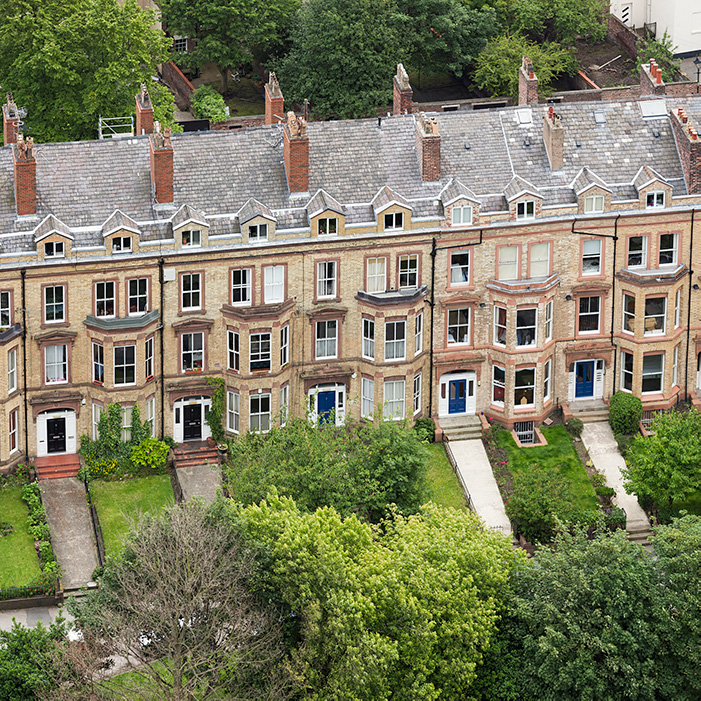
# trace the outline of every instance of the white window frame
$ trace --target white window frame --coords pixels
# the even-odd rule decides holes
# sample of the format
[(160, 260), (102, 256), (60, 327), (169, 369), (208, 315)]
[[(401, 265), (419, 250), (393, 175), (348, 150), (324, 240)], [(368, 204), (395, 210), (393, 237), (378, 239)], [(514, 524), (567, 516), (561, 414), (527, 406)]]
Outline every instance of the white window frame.
[(364, 318), (362, 320), (362, 357), (366, 359), (373, 360), (375, 359), (375, 323), (374, 319)]
[(280, 426), (283, 427), (287, 424), (289, 415), (289, 384), (286, 384), (280, 388)]
[(446, 340), (447, 345), (470, 345), (471, 321), (471, 311), (470, 307), (460, 307), (462, 308), (448, 309), (448, 318)]
[[(249, 336), (249, 367), (252, 372), (255, 371), (265, 370), (270, 371), (272, 366), (272, 338), (270, 332), (262, 332), (260, 333), (251, 333)], [(256, 363), (261, 367), (253, 367)]]
[[(114, 386), (132, 386), (136, 384), (136, 346), (132, 344), (114, 346), (113, 351), (113, 374)], [(128, 376), (128, 371), (130, 367), (133, 373), (133, 380), (129, 381), (117, 382), (118, 369), (121, 369), (123, 379), (126, 380)], [(131, 362), (126, 362), (129, 360), (128, 355), (128, 349), (131, 349)], [(118, 355), (122, 356), (118, 359)]]
[(415, 289), (418, 287), (419, 271), (419, 258), (418, 254), (406, 254), (400, 256), (398, 262), (399, 269), (398, 274), (398, 286), (400, 290), (407, 289)]
[(602, 267), (602, 243), (601, 239), (585, 239), (582, 243), (582, 276), (600, 275)]
[(201, 230), (197, 229), (190, 230), (183, 230), (181, 234), (181, 244), (183, 248), (190, 247), (201, 247), (202, 243)]
[(381, 293), (386, 291), (386, 263), (387, 259), (384, 257), (376, 257), (372, 258), (368, 258), (366, 262), (366, 268), (367, 288), (366, 292), (371, 293)]
[[(632, 334), (634, 334), (635, 325), (636, 301), (635, 296), (630, 294), (624, 293), (622, 303), (622, 332)], [(632, 311), (629, 307), (628, 300), (632, 300)], [(630, 325), (630, 329), (626, 327)]]
[[(537, 345), (538, 338), (538, 311), (537, 307), (526, 307), (528, 308), (516, 309), (516, 327), (517, 347), (521, 348)], [(519, 325), (519, 316), (527, 312), (534, 312), (534, 318), (533, 323)], [(520, 342), (527, 338), (524, 333), (527, 330), (532, 330), (532, 337), (530, 341), (524, 342)]]
[[(181, 277), (181, 307), (183, 311), (192, 310), (200, 310), (202, 307), (202, 273), (184, 273)], [(186, 291), (186, 280), (189, 280), (190, 289)], [(198, 283), (194, 286), (195, 281)], [(186, 298), (188, 302), (186, 305)]]
[(123, 442), (127, 442), (131, 440), (131, 413), (134, 405), (122, 405), (122, 424), (121, 437)]
[(289, 356), (289, 332), (290, 328), (288, 323), (280, 328), (280, 364), (281, 368), (288, 364), (290, 359)]
[(335, 217), (330, 217), (326, 218), (320, 218), (318, 221), (318, 236), (329, 236), (334, 235), (338, 233), (338, 219)]
[(132, 253), (132, 236), (115, 236), (112, 240), (112, 253)]
[(603, 195), (590, 195), (585, 197), (584, 208), (584, 212), (587, 214), (599, 213), (603, 213), (604, 207), (605, 199)]
[(406, 359), (406, 320), (394, 320), (385, 322), (385, 333), (384, 358), (386, 362), (392, 362), (401, 361)]
[[(116, 285), (114, 281), (100, 281), (95, 283), (95, 316), (99, 318), (104, 318), (108, 319), (116, 317)], [(110, 309), (111, 304), (111, 311), (107, 311)]]
[(99, 422), (102, 415), (103, 410), (103, 406), (94, 402), (92, 404), (92, 436), (93, 440), (97, 440), (99, 436)]
[(266, 266), (263, 268), (264, 282), (264, 304), (275, 304), (283, 302), (285, 297), (285, 265), (275, 265), (273, 266)]
[(98, 343), (93, 341), (92, 344), (92, 381), (97, 383), (104, 384), (105, 369), (104, 356), (104, 347), (102, 343)]
[(450, 252), (450, 286), (470, 285), (470, 267), (471, 260), (470, 251), (462, 249)]
[(232, 433), (238, 434), (240, 430), (240, 396), (239, 392), (231, 391), (227, 391), (227, 430)]
[(11, 293), (7, 291), (0, 292), (0, 328), (9, 328), (12, 324), (11, 294)]
[(326, 298), (335, 298), (337, 295), (337, 261), (323, 261), (317, 263), (317, 298), (321, 299)]
[(675, 292), (674, 322), (674, 327), (677, 328), (680, 326), (681, 304), (681, 287)]
[[(269, 432), (271, 423), (271, 393), (249, 394), (249, 432), (259, 432), (263, 434)], [(266, 401), (268, 410), (264, 410)]]
[[(641, 390), (641, 394), (658, 394), (664, 392), (664, 370), (665, 360), (664, 353), (657, 353), (655, 354), (645, 355), (643, 358), (643, 365), (641, 373), (642, 379)], [(645, 362), (651, 358), (660, 358), (660, 369), (651, 372), (649, 369), (646, 373)], [(659, 377), (659, 388), (651, 390), (644, 390), (646, 380), (652, 377)]]
[(529, 278), (544, 277), (550, 276), (550, 242), (539, 242), (529, 245)]
[[(579, 335), (594, 334), (600, 333), (601, 323), (601, 310), (602, 308), (600, 296), (581, 296), (578, 301), (578, 324), (577, 329)], [(596, 329), (582, 329), (582, 321), (595, 318), (596, 318)], [(593, 300), (596, 300), (596, 311), (591, 310)], [(588, 302), (587, 308), (583, 311), (582, 307), (586, 299)]]
[(255, 225), (249, 225), (248, 232), (249, 242), (253, 242), (268, 241), (268, 223), (262, 223)]
[[(205, 345), (204, 332), (188, 332), (181, 335), (181, 372), (204, 372), (204, 363)], [(199, 361), (199, 368), (197, 364)]]
[[(66, 318), (66, 297), (64, 285), (56, 285), (54, 286), (48, 286), (44, 288), (44, 323), (48, 324), (65, 322)], [(49, 302), (49, 294), (50, 290), (54, 294), (53, 301)], [(60, 301), (56, 301), (56, 291), (60, 290)], [(49, 318), (49, 309), (53, 309), (53, 318)], [(60, 316), (57, 314), (60, 310)]]
[(156, 419), (155, 408), (155, 397), (151, 397), (145, 402), (146, 408), (146, 416), (145, 418), (149, 425), (149, 430), (151, 438), (156, 436), (156, 428), (155, 423)]
[[(506, 375), (506, 371), (505, 367), (495, 364), (492, 367), (492, 394), (491, 403), (496, 406), (504, 407), (505, 397)], [(497, 389), (501, 389), (502, 396), (501, 400), (497, 398)], [(497, 379), (497, 373), (501, 373), (501, 379)]]
[(320, 320), (316, 322), (315, 329), (315, 359), (328, 359), (337, 358), (338, 354), (338, 337), (339, 323), (335, 318), (330, 320)]
[[(665, 335), (666, 331), (667, 301), (667, 296), (660, 296), (658, 297), (649, 297), (645, 299), (644, 320), (644, 336)], [(654, 300), (663, 300), (664, 304), (663, 312), (656, 314), (648, 314), (647, 304)], [(648, 319), (662, 320), (661, 328), (656, 328), (648, 330)]]
[(419, 372), (414, 375), (413, 386), (413, 414), (415, 415), (421, 411), (422, 397), (422, 372)]
[[(678, 249), (679, 237), (678, 233), (661, 234), (659, 238), (658, 265), (661, 268), (670, 265), (677, 265), (679, 260), (678, 255)], [(665, 237), (672, 237), (673, 245), (669, 247), (662, 248), (662, 242)], [(662, 260), (663, 254), (672, 259), (668, 262), (663, 262)]]
[(665, 192), (658, 190), (655, 190), (646, 192), (646, 208), (663, 208), (665, 205)]
[[(247, 306), (252, 304), (252, 268), (232, 269), (231, 282), (231, 302), (232, 306)], [(241, 299), (236, 299), (237, 295)]]
[(535, 200), (527, 200), (516, 203), (516, 216), (517, 220), (527, 220), (535, 218), (536, 206)]
[(150, 337), (145, 340), (144, 364), (145, 376), (147, 380), (153, 378), (155, 373), (154, 362), (154, 337)]
[[(519, 247), (516, 245), (506, 245), (498, 247), (498, 280), (506, 281), (519, 279)], [(505, 257), (508, 254), (513, 253), (513, 259)]]
[[(523, 407), (531, 407), (535, 406), (535, 398), (536, 394), (535, 390), (537, 382), (537, 373), (535, 367), (530, 367), (528, 368), (517, 368), (515, 372), (514, 389), (514, 405), (516, 408)], [(530, 390), (532, 394), (532, 402), (522, 403), (516, 400), (517, 393), (520, 391), (526, 391)], [(519, 384), (519, 374), (529, 371), (533, 371), (533, 379), (532, 384)]]
[(173, 39), (173, 51), (177, 53), (187, 53), (188, 47), (188, 39), (183, 37), (175, 36)]
[(672, 378), (672, 386), (676, 386), (678, 383), (678, 372), (679, 350), (679, 345), (676, 345), (673, 350)]
[(545, 323), (544, 321), (545, 341), (547, 342), (552, 340), (553, 336), (553, 301), (551, 300), (545, 304)]
[(384, 227), (385, 231), (392, 230), (403, 230), (404, 226), (404, 212), (391, 212), (389, 213), (385, 213), (384, 218)]
[[(621, 352), (621, 366), (620, 387), (621, 391), (628, 392), (632, 392), (634, 375), (634, 357), (633, 353), (623, 350)], [(627, 366), (628, 359), (630, 364), (629, 369)], [(625, 385), (629, 383), (629, 388)]]
[(372, 418), (374, 411), (374, 387), (375, 383), (373, 379), (362, 377), (361, 382), (361, 417), (366, 418)]
[[(133, 278), (128, 280), (127, 284), (128, 300), (128, 315), (134, 317), (143, 315), (149, 311), (148, 307), (149, 293), (149, 278), (146, 277), (142, 278)], [(132, 311), (132, 301), (135, 302), (136, 311)]]
[[(68, 382), (68, 351), (67, 344), (45, 345), (44, 352), (44, 361), (45, 385), (65, 384)], [(57, 379), (50, 379), (49, 367), (55, 370), (50, 374)], [(63, 357), (57, 360), (54, 356), (59, 352)], [(62, 351), (54, 350), (56, 349), (63, 349)]]
[[(648, 254), (648, 236), (643, 235), (639, 236), (632, 236), (628, 238), (627, 268), (632, 269), (640, 268), (644, 270), (647, 266)], [(631, 247), (632, 242), (640, 239), (640, 250), (632, 250)], [(635, 260), (639, 256), (640, 262), (631, 263), (631, 259)]]
[(240, 371), (240, 335), (238, 331), (227, 329), (227, 369), (238, 372)]
[[(494, 345), (506, 346), (508, 312), (506, 307), (495, 305), (494, 308), (494, 322), (493, 326), (494, 336)], [(503, 311), (503, 323), (500, 322), (500, 316)]]
[(63, 241), (52, 241), (44, 243), (44, 258), (65, 258), (65, 249)]
[(423, 312), (418, 312), (415, 318), (415, 356), (421, 353), (423, 349)]
[(552, 362), (550, 358), (544, 363), (543, 370), (543, 400), (544, 402), (548, 401), (551, 397), (551, 386), (552, 382), (551, 375), (551, 366)]
[(452, 226), (465, 226), (472, 225), (473, 221), (473, 207), (469, 205), (458, 205), (452, 207)]
[(17, 389), (17, 349), (15, 348), (8, 351), (8, 394), (10, 394)]
[(405, 402), (406, 384), (405, 380), (386, 380), (383, 387), (384, 401), (384, 411), (383, 413), (385, 420), (403, 420), (405, 417)]
[(18, 438), (19, 410), (20, 409), (16, 408), (9, 412), (8, 419), (9, 454), (16, 452), (19, 449)]

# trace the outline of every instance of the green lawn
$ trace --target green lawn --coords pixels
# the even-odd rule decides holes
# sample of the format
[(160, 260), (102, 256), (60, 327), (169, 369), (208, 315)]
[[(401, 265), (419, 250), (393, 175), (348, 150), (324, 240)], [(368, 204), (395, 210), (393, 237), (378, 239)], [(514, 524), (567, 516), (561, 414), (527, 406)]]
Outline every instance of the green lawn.
[(15, 586), (25, 586), (35, 581), (41, 573), (39, 562), (34, 546), (32, 537), (27, 533), (27, 522), (28, 512), (27, 507), (20, 494), (21, 487), (0, 489), (0, 521), (9, 523), (13, 526), (13, 530), (8, 536), (0, 537), (0, 589)]
[(427, 467), (427, 479), (430, 497), (433, 502), (442, 506), (464, 510), (468, 509), (463, 490), (449, 462), (441, 443), (435, 443), (427, 446), (429, 456)]
[(117, 554), (122, 548), (122, 540), (129, 533), (130, 521), (145, 513), (157, 513), (166, 506), (175, 502), (169, 474), (155, 475), (116, 482), (95, 480), (89, 486), (97, 511), (103, 536), (106, 554)]
[(508, 451), (508, 468), (512, 475), (536, 465), (543, 467), (557, 467), (569, 479), (574, 507), (597, 509), (597, 498), (593, 487), (574, 447), (570, 436), (564, 426), (542, 427), (542, 432), (548, 442), (548, 446), (541, 446), (518, 449), (509, 431), (501, 431), (498, 436), (499, 444)]

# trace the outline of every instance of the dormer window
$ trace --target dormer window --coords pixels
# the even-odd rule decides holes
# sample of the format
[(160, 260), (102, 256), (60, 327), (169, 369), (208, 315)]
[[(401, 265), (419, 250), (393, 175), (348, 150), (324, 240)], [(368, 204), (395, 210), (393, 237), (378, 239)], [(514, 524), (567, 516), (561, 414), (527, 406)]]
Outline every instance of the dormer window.
[(585, 213), (602, 213), (604, 210), (604, 197), (601, 195), (594, 195), (585, 197), (585, 205), (584, 209)]
[(182, 247), (197, 247), (201, 246), (201, 230), (186, 230), (182, 232)]
[(112, 249), (113, 253), (126, 253), (132, 251), (132, 238), (128, 236), (118, 236), (113, 239), (112, 244)]
[(529, 200), (530, 201), (517, 202), (517, 219), (530, 219), (535, 218), (535, 201)]
[(318, 236), (329, 235), (333, 235), (337, 234), (337, 228), (338, 222), (337, 218), (333, 217), (334, 218), (320, 218), (318, 222)]
[(403, 229), (403, 212), (396, 212), (394, 213), (389, 213), (384, 215), (384, 226), (385, 230), (399, 230)]
[(473, 210), (472, 206), (456, 206), (452, 208), (452, 222), (453, 226), (462, 225), (471, 225), (473, 217)]
[(44, 244), (44, 258), (64, 258), (64, 242), (48, 242)]
[(268, 237), (268, 224), (249, 225), (249, 241), (266, 241)]
[(664, 207), (665, 201), (665, 195), (664, 191), (652, 191), (647, 193), (646, 198), (646, 208), (659, 208)]

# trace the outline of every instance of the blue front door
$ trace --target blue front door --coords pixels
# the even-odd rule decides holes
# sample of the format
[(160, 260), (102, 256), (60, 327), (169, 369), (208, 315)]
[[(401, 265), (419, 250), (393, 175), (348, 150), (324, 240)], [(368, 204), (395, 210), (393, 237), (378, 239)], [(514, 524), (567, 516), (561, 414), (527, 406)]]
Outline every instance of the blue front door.
[(459, 380), (453, 380), (449, 382), (449, 397), (448, 408), (449, 414), (458, 413), (465, 413), (466, 409), (466, 379), (461, 379)]
[(320, 424), (331, 419), (331, 415), (335, 408), (336, 400), (336, 392), (333, 390), (329, 391), (323, 391), (318, 393), (317, 400), (317, 410), (318, 420)]
[(575, 398), (593, 397), (594, 391), (594, 361), (586, 361), (576, 363), (576, 373)]

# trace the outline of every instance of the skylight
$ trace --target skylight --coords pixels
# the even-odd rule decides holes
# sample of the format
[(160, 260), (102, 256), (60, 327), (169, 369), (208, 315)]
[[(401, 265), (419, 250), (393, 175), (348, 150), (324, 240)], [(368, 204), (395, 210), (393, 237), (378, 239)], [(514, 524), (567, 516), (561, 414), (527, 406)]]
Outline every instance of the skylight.
[(602, 125), (607, 123), (605, 112), (601, 110), (598, 110), (594, 112), (594, 116), (595, 122), (597, 125)]
[(643, 117), (648, 119), (657, 118), (662, 118), (667, 116), (666, 102), (662, 99), (643, 101), (639, 102), (641, 111)]
[(532, 110), (529, 108), (523, 108), (516, 111), (519, 125), (528, 125), (532, 124)]

